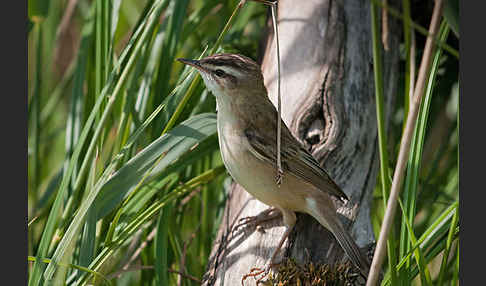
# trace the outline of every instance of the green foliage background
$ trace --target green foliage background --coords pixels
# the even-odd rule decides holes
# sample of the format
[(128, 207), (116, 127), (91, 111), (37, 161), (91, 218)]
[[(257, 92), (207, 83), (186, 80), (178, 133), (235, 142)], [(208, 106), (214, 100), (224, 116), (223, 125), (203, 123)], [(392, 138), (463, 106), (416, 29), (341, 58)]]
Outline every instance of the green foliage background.
[[(229, 179), (220, 160), (215, 123), (215, 101), (194, 72), (175, 61), (178, 57), (195, 58), (216, 52), (238, 52), (256, 59), (259, 54), (259, 43), (264, 36), (268, 8), (250, 1), (232, 17), (230, 29), (225, 29), (239, 1), (193, 0), (130, 1), (112, 0), (47, 1), (29, 0), (28, 59), (28, 223), (29, 285), (85, 285), (89, 283), (119, 285), (196, 285), (202, 279), (223, 210)], [(459, 243), (458, 206), (458, 57), (454, 52), (458, 36), (456, 8), (448, 3), (439, 41), (452, 43), (452, 51), (437, 50), (414, 138), (401, 203), (401, 214), (397, 218), (389, 248), (389, 259), (384, 284), (408, 285), (413, 281), (424, 284), (457, 283)], [(388, 138), (383, 142), (390, 160), (382, 160), (382, 165), (392, 174), (408, 108), (410, 48), (410, 31), (414, 30), (404, 21), (400, 82)], [(376, 184), (373, 219), (378, 236), (390, 174), (383, 184)], [(424, 47), (417, 32), (417, 64)], [(410, 15), (410, 3), (403, 1), (404, 8), (399, 15)], [(375, 79), (379, 88), (380, 65), (375, 63)], [(449, 33), (449, 22), (455, 34)], [(377, 103), (381, 93), (377, 87)]]

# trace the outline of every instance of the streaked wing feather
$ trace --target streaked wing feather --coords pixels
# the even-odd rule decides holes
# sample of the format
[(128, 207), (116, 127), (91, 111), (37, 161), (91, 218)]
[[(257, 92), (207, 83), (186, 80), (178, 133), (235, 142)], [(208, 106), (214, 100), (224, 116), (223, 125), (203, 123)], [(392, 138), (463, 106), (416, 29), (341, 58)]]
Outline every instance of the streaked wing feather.
[[(301, 145), (293, 136), (285, 125), (282, 123), (282, 144), (281, 161), (284, 172), (287, 171), (319, 189), (328, 193), (342, 200), (348, 200), (347, 196), (335, 182), (331, 178), (310, 153), (305, 149)], [(254, 128), (249, 128), (244, 131), (250, 145), (250, 151), (257, 158), (276, 167), (277, 156), (276, 155), (276, 138), (270, 134), (257, 134)]]

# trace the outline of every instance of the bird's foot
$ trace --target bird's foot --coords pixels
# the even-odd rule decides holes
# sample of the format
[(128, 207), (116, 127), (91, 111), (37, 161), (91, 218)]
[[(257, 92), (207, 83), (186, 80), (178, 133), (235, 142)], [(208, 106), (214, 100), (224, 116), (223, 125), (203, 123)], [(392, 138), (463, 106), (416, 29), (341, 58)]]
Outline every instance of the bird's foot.
[(242, 277), (241, 284), (242, 282), (242, 286), (244, 286), (244, 282), (247, 278), (251, 277), (255, 277), (253, 278), (256, 279), (256, 285), (257, 285), (266, 277), (267, 277), (270, 272), (271, 268), (279, 264), (280, 263), (272, 264), (274, 263), (269, 263), (269, 265), (263, 269), (258, 267), (250, 269), (250, 272)]
[(252, 216), (241, 218), (238, 223), (233, 229), (235, 231), (239, 229), (239, 228), (243, 226), (250, 227), (254, 228), (261, 225), (263, 223), (272, 220), (281, 216), (281, 212), (277, 210), (279, 209), (274, 208), (270, 208), (254, 216)]

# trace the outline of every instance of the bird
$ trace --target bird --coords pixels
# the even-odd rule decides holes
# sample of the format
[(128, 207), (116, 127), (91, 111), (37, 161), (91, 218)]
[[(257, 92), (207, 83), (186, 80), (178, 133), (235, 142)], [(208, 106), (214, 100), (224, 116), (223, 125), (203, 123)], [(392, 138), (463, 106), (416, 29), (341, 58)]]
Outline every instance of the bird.
[(366, 278), (370, 266), (368, 259), (363, 255), (353, 239), (341, 223), (336, 212), (336, 207), (332, 197), (344, 202), (348, 202), (348, 197), (304, 146), (292, 134), (281, 118), (281, 165), (284, 175), (278, 185), (274, 176), (277, 172), (277, 122), (278, 112), (268, 96), (260, 66), (250, 58), (239, 54), (217, 53), (198, 60), (181, 58), (177, 59), (181, 63), (194, 67), (200, 74), (207, 88), (216, 97), (217, 123), (217, 130), (221, 156), (224, 164), (231, 177), (249, 193), (258, 200), (280, 211), (286, 229), (271, 257), (269, 265), (273, 264), (278, 252), (296, 224), (296, 212), (306, 213), (312, 216), (323, 226), (332, 233), (351, 261)]

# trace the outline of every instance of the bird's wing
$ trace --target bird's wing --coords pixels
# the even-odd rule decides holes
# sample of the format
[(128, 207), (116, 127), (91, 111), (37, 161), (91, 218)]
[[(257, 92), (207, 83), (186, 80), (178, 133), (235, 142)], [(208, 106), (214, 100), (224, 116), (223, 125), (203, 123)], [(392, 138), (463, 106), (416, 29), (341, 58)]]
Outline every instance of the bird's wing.
[[(281, 136), (281, 158), (282, 168), (284, 172), (288, 172), (321, 190), (326, 192), (344, 201), (348, 200), (347, 196), (335, 182), (331, 178), (315, 159), (293, 136), (282, 121)], [(276, 143), (276, 131), (264, 134), (251, 127), (245, 130), (245, 134), (248, 140), (250, 147), (250, 152), (259, 159), (270, 164), (276, 168), (277, 164)]]

